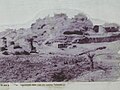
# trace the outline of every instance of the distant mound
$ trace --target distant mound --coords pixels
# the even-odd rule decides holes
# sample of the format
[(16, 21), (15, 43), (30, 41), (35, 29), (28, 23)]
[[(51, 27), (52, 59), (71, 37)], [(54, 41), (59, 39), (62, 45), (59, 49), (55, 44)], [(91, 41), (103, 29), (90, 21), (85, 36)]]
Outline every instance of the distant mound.
[[(30, 27), (31, 28), (21, 28), (17, 30), (15, 29), (7, 29), (6, 31), (0, 32), (1, 39), (0, 43), (1, 51), (3, 51), (7, 52), (8, 56), (10, 54), (15, 54), (16, 52), (20, 54), (23, 54), (23, 52), (26, 52), (29, 56), (29, 53), (38, 53), (41, 46), (48, 45), (48, 46), (56, 42), (65, 43), (69, 41), (70, 42), (75, 39), (77, 38), (84, 37), (88, 37), (93, 35), (94, 33), (96, 36), (96, 32), (97, 34), (101, 34), (100, 31), (104, 31), (102, 34), (107, 32), (118, 32), (119, 30), (119, 25), (115, 24), (109, 24), (99, 25), (95, 26), (93, 23), (85, 14), (81, 13), (78, 14), (73, 17), (69, 17), (64, 13), (60, 13), (58, 14), (54, 14), (54, 16), (48, 16), (41, 19), (42, 18), (37, 19), (36, 22), (32, 23)], [(14, 48), (17, 46), (19, 48)], [(5, 48), (4, 49), (4, 50), (1, 49)], [(67, 39), (66, 37), (67, 35)], [(72, 35), (72, 39), (71, 37)], [(22, 53), (20, 53), (21, 51)]]

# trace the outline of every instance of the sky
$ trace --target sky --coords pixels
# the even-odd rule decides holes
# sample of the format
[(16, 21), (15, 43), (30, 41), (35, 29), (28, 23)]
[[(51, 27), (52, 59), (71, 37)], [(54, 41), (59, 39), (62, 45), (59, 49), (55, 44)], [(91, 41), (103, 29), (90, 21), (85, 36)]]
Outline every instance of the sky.
[(59, 9), (59, 11), (63, 11), (63, 10), (69, 14), (70, 15), (74, 14), (76, 12), (83, 12), (89, 16), (89, 17), (105, 21), (110, 22), (114, 22), (120, 24), (120, 11), (119, 13), (120, 5), (120, 0), (0, 0), (0, 26), (11, 25), (13, 26), (22, 25), (24, 26), (28, 24), (26, 23), (32, 23), (33, 20), (42, 16), (45, 16), (49, 14), (54, 12), (54, 11)]

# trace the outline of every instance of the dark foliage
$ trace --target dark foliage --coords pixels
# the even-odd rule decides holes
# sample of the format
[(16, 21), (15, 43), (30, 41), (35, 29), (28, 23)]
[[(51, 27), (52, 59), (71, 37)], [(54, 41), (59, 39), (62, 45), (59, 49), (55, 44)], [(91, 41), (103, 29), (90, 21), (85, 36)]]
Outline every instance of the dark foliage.
[(7, 38), (6, 37), (2, 37), (1, 39), (6, 40)]
[(1, 47), (0, 50), (3, 51), (7, 50), (7, 48), (5, 47)]
[(15, 55), (23, 55), (21, 53), (16, 51), (14, 54)]
[(95, 50), (99, 50), (106, 49), (105, 45), (104, 47), (100, 47)]
[(23, 51), (22, 54), (25, 55), (30, 55), (30, 53), (26, 51)]
[(33, 47), (31, 51), (29, 52), (32, 53), (37, 53), (36, 48), (37, 47)]
[(119, 29), (114, 27), (105, 27), (105, 30), (108, 32), (115, 32), (119, 31)]
[(26, 51), (21, 52), (17, 51), (13, 54), (16, 55), (30, 55), (30, 53)]
[(11, 40), (10, 45), (14, 45), (15, 43), (16, 42), (12, 41)]
[(41, 27), (41, 29), (45, 26), (47, 25), (45, 24), (44, 23)]
[(68, 35), (75, 34), (79, 35), (83, 35), (83, 32), (81, 31), (65, 31), (64, 34)]
[(52, 77), (53, 81), (54, 83), (54, 81), (57, 82), (61, 82), (67, 79), (67, 77), (63, 71), (56, 73), (54, 73)]
[(5, 51), (1, 54), (8, 55), (10, 54), (6, 51)]
[(93, 29), (97, 34), (99, 31), (99, 26), (97, 25), (96, 24), (93, 28)]
[(17, 48), (22, 49), (22, 47), (21, 47), (18, 45), (19, 46), (14, 46), (14, 49), (19, 49)]

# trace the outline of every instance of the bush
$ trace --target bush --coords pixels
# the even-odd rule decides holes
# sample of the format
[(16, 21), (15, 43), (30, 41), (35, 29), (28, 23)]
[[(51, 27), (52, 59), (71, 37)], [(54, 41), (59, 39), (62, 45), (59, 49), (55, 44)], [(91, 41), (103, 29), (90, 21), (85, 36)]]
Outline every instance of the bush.
[(19, 52), (17, 51), (13, 54), (16, 55), (23, 55)]
[(18, 45), (19, 46), (14, 46), (14, 49), (22, 48), (21, 49), (23, 48), (21, 47)]
[(65, 31), (64, 34), (71, 35), (72, 34), (83, 35), (83, 32), (81, 31)]
[(12, 42), (11, 40), (10, 45), (14, 45), (15, 44), (13, 40)]
[(24, 50), (23, 52), (16, 51), (14, 54), (15, 55), (30, 55), (30, 53)]
[(1, 54), (8, 55), (10, 54), (6, 51), (5, 51)]
[(52, 77), (53, 81), (54, 83), (54, 81), (57, 82), (61, 82), (67, 79), (67, 77), (64, 73), (63, 71), (59, 71), (61, 72), (54, 73)]
[(93, 29), (97, 34), (99, 31), (99, 26), (97, 25), (95, 25)]
[(3, 51), (8, 50), (4, 47), (1, 47), (1, 51)]
[(23, 51), (22, 54), (25, 55), (30, 55), (30, 53), (26, 51)]

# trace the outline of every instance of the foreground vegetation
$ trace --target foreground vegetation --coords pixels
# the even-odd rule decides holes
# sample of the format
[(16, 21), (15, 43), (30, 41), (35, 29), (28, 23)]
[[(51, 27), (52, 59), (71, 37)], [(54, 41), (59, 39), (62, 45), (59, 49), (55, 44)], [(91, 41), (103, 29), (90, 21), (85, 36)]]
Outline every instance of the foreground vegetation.
[[(107, 78), (103, 80), (109, 80), (110, 78), (109, 76), (113, 77), (110, 79), (116, 79), (119, 77), (112, 73), (110, 72), (116, 71), (114, 72), (118, 73), (119, 69), (116, 63), (114, 64), (110, 64), (109, 61), (104, 63), (100, 62), (94, 61), (94, 69), (91, 70), (90, 61), (85, 55), (81, 56), (76, 56), (58, 55), (31, 55), (25, 56), (21, 55), (23, 56), (19, 56), (1, 57), (0, 60), (0, 82), (55, 82), (70, 81), (78, 78), (79, 77), (83, 77), (85, 78), (80, 81), (100, 81), (104, 79), (105, 77)], [(89, 74), (89, 78), (85, 76), (90, 73), (92, 72), (93, 75), (90, 77), (90, 75)], [(101, 77), (96, 79), (95, 77), (96, 77), (98, 77), (98, 75), (99, 74)], [(98, 73), (97, 75), (96, 73), (97, 71)], [(101, 73), (102, 71), (102, 75)], [(93, 76), (95, 78), (92, 77)]]

